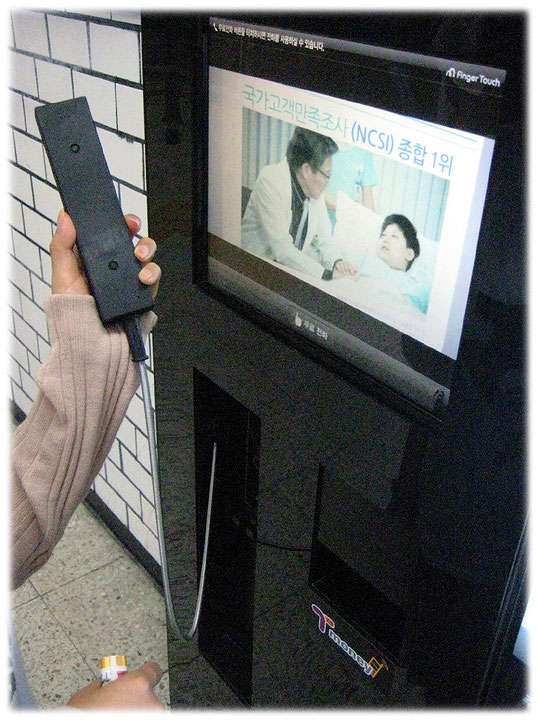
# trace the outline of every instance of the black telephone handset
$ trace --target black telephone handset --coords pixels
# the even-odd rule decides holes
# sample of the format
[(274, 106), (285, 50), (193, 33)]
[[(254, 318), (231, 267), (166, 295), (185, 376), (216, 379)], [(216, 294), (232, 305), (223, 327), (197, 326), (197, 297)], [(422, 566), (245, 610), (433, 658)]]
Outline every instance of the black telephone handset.
[(77, 235), (76, 241), (91, 291), (95, 299), (99, 316), (104, 324), (120, 321), (132, 315), (138, 315), (152, 308), (153, 301), (150, 289), (137, 278), (141, 267), (133, 252), (133, 246), (86, 97), (79, 97), (74, 99), (36, 107), (35, 115), (56, 183), (65, 209), (73, 221)]

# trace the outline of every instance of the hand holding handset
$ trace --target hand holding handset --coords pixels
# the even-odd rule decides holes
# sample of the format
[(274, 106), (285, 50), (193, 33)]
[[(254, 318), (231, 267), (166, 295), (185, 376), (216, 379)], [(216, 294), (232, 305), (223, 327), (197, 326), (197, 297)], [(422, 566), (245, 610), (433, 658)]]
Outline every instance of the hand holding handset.
[(133, 245), (105, 158), (86, 98), (79, 97), (74, 99), (40, 106), (35, 111), (36, 119), (64, 208), (73, 221), (77, 235), (77, 245), (87, 279), (103, 324), (121, 321), (130, 316), (142, 314), (153, 307), (150, 289), (137, 278), (141, 267), (133, 252)]
[(138, 279), (141, 266), (135, 256), (130, 234), (125, 221), (86, 98), (80, 98), (39, 106), (35, 112), (37, 122), (65, 210), (72, 219), (76, 232), (76, 241), (90, 289), (95, 299), (98, 312), (103, 324), (121, 322), (126, 332), (132, 358), (139, 368), (148, 436), (151, 470), (154, 488), (154, 498), (166, 608), (170, 626), (178, 638), (184, 636), (176, 621), (170, 587), (164, 536), (151, 391), (145, 362), (147, 356), (137, 316), (153, 308), (153, 300), (150, 288)]

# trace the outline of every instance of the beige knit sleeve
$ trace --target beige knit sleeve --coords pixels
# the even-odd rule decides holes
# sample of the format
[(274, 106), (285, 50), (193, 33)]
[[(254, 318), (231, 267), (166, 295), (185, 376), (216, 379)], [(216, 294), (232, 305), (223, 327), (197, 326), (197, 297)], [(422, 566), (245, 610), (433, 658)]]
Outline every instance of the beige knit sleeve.
[[(139, 381), (137, 367), (131, 360), (125, 334), (118, 326), (103, 328), (96, 311), (92, 296), (52, 295), (46, 305), (51, 337), (51, 354), (37, 375), (38, 395), (27, 417), (14, 434), (12, 449), (12, 495), (11, 502), (13, 587), (18, 587), (30, 575), (46, 562), (76, 507), (84, 499), (108, 452)], [(148, 332), (156, 319), (152, 312), (142, 318), (143, 332)]]

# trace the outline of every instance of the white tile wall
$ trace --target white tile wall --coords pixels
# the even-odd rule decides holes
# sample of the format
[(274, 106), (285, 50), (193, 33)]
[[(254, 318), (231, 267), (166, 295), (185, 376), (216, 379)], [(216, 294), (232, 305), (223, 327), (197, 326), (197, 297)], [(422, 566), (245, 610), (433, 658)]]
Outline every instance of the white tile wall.
[(90, 35), (92, 58), (92, 69), (97, 72), (140, 83), (140, 63), (139, 38), (136, 33), (112, 26), (97, 24), (90, 24)]
[(87, 73), (77, 72), (73, 72), (74, 90), (74, 96), (86, 96), (94, 121), (110, 127), (116, 127), (116, 109), (115, 84), (106, 79), (93, 76)]
[(140, 89), (118, 84), (117, 91), (118, 125), (119, 129), (124, 132), (139, 138), (144, 138), (144, 117), (143, 94), (142, 90)]
[(16, 129), (13, 133), (15, 148), (16, 158), (18, 166), (43, 177), (45, 176), (45, 167), (42, 147), (39, 141), (26, 135)]
[(35, 13), (28, 11), (20, 11), (12, 16), (13, 37), (17, 49), (30, 52), (35, 55), (49, 56), (49, 51), (46, 18), (43, 13)]
[(31, 204), (33, 200), (31, 179), (29, 174), (19, 167), (11, 166), (11, 176), (10, 178), (12, 191), (17, 198), (28, 204)]
[(25, 127), (24, 104), (24, 98), (18, 93), (12, 91), (8, 91), (9, 122), (13, 127), (24, 129)]
[(116, 178), (142, 189), (144, 186), (144, 172), (143, 149), (142, 144), (131, 140), (106, 129), (98, 128), (98, 133), (109, 167), (111, 174)]
[(10, 86), (22, 92), (32, 95), (37, 95), (37, 82), (35, 68), (35, 60), (33, 57), (10, 51), (8, 56), (9, 70), (9, 80)]
[(47, 102), (58, 102), (72, 97), (71, 80), (71, 72), (68, 67), (36, 59), (35, 63), (36, 67), (38, 89), (40, 100)]
[[(8, 84), (9, 119), (8, 152), (8, 207), (11, 230), (9, 241), (10, 265), (9, 366), (12, 401), (25, 413), (29, 411), (37, 390), (33, 378), (50, 353), (49, 337), (43, 306), (50, 292), (50, 257), (48, 248), (61, 204), (42, 146), (34, 114), (37, 105), (83, 95), (87, 96), (123, 209), (138, 215), (142, 222), (141, 234), (147, 234), (144, 164), (144, 127), (140, 48), (140, 12), (128, 10), (100, 10), (72, 11), (11, 9)], [(107, 459), (94, 484), (95, 491), (117, 517), (156, 560), (160, 562), (156, 531), (156, 524), (144, 409), (139, 391), (131, 404)]]
[(64, 18), (50, 15), (48, 19), (48, 25), (51, 53), (51, 57), (56, 60), (88, 68), (90, 67), (90, 56), (87, 32), (87, 22), (76, 20), (72, 18)]

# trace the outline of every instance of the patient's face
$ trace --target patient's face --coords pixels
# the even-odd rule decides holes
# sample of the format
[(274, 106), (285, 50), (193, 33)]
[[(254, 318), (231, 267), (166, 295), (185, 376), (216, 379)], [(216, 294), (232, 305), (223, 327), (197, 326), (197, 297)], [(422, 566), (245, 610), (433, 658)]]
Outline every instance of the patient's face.
[(406, 270), (409, 262), (414, 259), (414, 253), (412, 249), (407, 247), (406, 240), (401, 230), (397, 224), (389, 224), (382, 233), (376, 245), (376, 255), (380, 258), (391, 268), (404, 271)]

